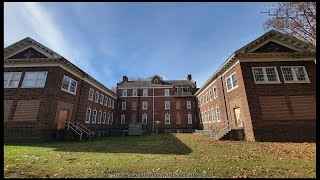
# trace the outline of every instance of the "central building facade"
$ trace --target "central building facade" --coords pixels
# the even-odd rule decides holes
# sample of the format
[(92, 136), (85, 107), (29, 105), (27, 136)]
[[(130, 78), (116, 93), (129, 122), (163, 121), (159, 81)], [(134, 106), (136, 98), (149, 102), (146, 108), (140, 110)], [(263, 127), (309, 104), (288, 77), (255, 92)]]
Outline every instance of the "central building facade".
[(196, 108), (194, 93), (196, 92), (196, 82), (192, 80), (190, 73), (185, 80), (163, 80), (163, 78), (157, 75), (155, 75), (145, 80), (138, 79), (129, 81), (127, 76), (123, 76), (122, 82), (117, 83), (118, 105), (118, 119), (121, 127), (126, 127), (131, 123), (140, 123), (144, 124), (144, 129), (151, 131), (155, 131), (156, 127), (161, 132), (179, 131), (183, 132), (188, 131), (190, 132), (197, 127)]

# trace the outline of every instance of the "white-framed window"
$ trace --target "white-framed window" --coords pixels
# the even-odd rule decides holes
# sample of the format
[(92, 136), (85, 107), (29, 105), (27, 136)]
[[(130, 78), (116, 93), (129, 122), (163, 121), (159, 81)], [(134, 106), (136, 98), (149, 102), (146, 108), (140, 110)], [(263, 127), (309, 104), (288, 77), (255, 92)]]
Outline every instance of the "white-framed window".
[(132, 96), (137, 96), (137, 89), (133, 89)]
[(165, 114), (165, 124), (170, 124), (170, 114), (166, 113), (168, 114)]
[(143, 114), (142, 115), (142, 122), (143, 124), (147, 124), (147, 114), (145, 113)]
[(187, 101), (187, 109), (191, 109), (191, 101)]
[(97, 112), (96, 108), (93, 112), (92, 123), (95, 124), (97, 119)]
[(99, 93), (100, 92), (96, 91), (95, 96), (95, 102), (97, 102), (98, 104), (99, 100)]
[(93, 101), (94, 91), (94, 89), (90, 88), (89, 90), (89, 94), (88, 99), (92, 101)]
[(200, 106), (204, 105), (203, 104), (203, 100), (201, 96), (200, 101)]
[(215, 100), (217, 97), (217, 88), (215, 86), (213, 89), (213, 96)]
[(218, 105), (216, 108), (216, 109), (217, 122), (220, 122), (221, 118), (220, 120), (220, 109)]
[(47, 74), (46, 70), (45, 72), (26, 72), (24, 78), (22, 85), (22, 87), (29, 88), (27, 87), (32, 87), (43, 88), (45, 85)]
[(106, 112), (103, 112), (103, 120), (102, 124), (105, 124), (106, 122)]
[(202, 102), (203, 106), (206, 102), (205, 95), (203, 95), (203, 104)]
[(272, 83), (281, 83), (278, 75), (277, 68), (275, 67), (252, 67), (253, 77), (254, 75), (254, 80), (255, 84)]
[(110, 124), (110, 113), (108, 111), (107, 118), (107, 124)]
[(165, 109), (170, 109), (170, 101), (165, 101)]
[(310, 81), (307, 72), (305, 68), (305, 66), (281, 66), (282, 76), (283, 74), (284, 83), (310, 83)]
[(147, 108), (147, 101), (143, 101), (143, 102), (142, 106), (143, 105), (142, 109), (146, 110)]
[(104, 106), (106, 106), (107, 108), (108, 102), (108, 97), (106, 95), (104, 102)]
[(229, 92), (237, 88), (238, 86), (238, 84), (236, 72), (234, 72), (234, 73), (227, 77), (226, 80), (227, 92)]
[(199, 98), (198, 100), (198, 107), (202, 106), (201, 105), (201, 102)]
[(209, 101), (209, 97), (207, 92), (206, 94), (206, 103), (210, 102)]
[(103, 106), (104, 100), (104, 95), (102, 93), (100, 96), (100, 104), (102, 104)]
[(203, 123), (202, 118), (202, 113), (199, 113), (199, 120), (201, 124)]
[(143, 89), (143, 96), (148, 96), (148, 89)]
[(126, 108), (126, 102), (122, 102), (122, 110), (125, 110)]
[(114, 109), (114, 100), (112, 100), (112, 109)]
[(19, 84), (22, 73), (23, 72), (4, 72), (4, 88), (17, 88)]
[(98, 114), (98, 124), (101, 124), (102, 116), (102, 111), (100, 110)]
[(215, 112), (213, 111), (215, 111), (213, 107), (211, 110), (212, 121), (215, 122)]
[(192, 113), (191, 115), (189, 111), (188, 118), (188, 124), (192, 124)]
[(87, 108), (86, 115), (85, 123), (90, 123), (91, 113), (91, 108), (89, 108), (91, 107)]
[(61, 90), (68, 92), (75, 95), (76, 93), (77, 83), (78, 82), (73, 79), (65, 75), (64, 76), (62, 83)]
[(209, 123), (211, 123), (211, 118), (210, 114), (211, 114), (209, 109), (208, 108), (207, 114), (207, 118)]
[(112, 124), (113, 120), (113, 113), (111, 113), (110, 124)]
[(108, 107), (111, 107), (111, 102), (112, 104), (111, 99), (112, 98), (109, 98), (108, 103)]
[(169, 89), (164, 89), (165, 93), (165, 96), (170, 96), (170, 94)]
[(203, 116), (204, 120), (203, 118), (205, 124), (206, 122), (207, 124), (207, 116), (206, 111), (204, 111)]
[(127, 96), (127, 89), (123, 89), (122, 92), (122, 96), (125, 97)]
[(126, 120), (125, 118), (125, 114), (122, 114), (121, 117), (121, 124), (125, 124)]
[(210, 100), (211, 102), (213, 98), (212, 94), (212, 91), (210, 89), (209, 94)]

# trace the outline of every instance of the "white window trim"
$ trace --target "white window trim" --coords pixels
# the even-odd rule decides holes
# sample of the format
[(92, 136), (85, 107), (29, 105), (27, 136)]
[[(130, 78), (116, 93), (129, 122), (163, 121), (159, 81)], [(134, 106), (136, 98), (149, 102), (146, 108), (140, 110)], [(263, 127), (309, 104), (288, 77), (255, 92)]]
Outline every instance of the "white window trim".
[(164, 89), (165, 95), (166, 96), (170, 96), (170, 92), (169, 89)]
[[(88, 99), (92, 101), (93, 101), (94, 95), (94, 89), (90, 88), (89, 91), (89, 95)], [(90, 97), (90, 92), (92, 92), (92, 97)]]
[[(142, 122), (143, 124), (147, 124), (147, 114), (145, 113), (143, 114), (142, 115)], [(144, 118), (145, 116), (145, 122), (143, 122)]]
[[(135, 97), (137, 96), (137, 89), (133, 89), (132, 92), (132, 96)], [(134, 92), (135, 92), (135, 93), (134, 94)]]
[(114, 100), (112, 100), (112, 109), (114, 109)]
[(199, 118), (200, 124), (203, 124), (201, 111), (199, 114)]
[[(213, 99), (213, 95), (212, 90), (209, 90), (209, 98), (211, 102)], [(210, 96), (210, 94), (211, 94), (211, 95)]]
[(126, 110), (126, 102), (122, 102), (122, 110)]
[(210, 102), (209, 101), (209, 96), (207, 91), (205, 98), (206, 97), (205, 101), (206, 99), (206, 103)]
[[(305, 66), (280, 66), (280, 67), (282, 74), (284, 82), (285, 83), (311, 83), (310, 78), (309, 80), (308, 74), (305, 68)], [(294, 67), (302, 67), (306, 77), (306, 80), (304, 81), (298, 81), (297, 78), (296, 74), (294, 70)], [(282, 67), (283, 68), (291, 68), (292, 73), (293, 77), (293, 81), (286, 81), (285, 78), (283, 71)]]
[[(29, 72), (25, 72), (24, 78), (21, 88), (44, 88), (45, 86), (47, 76), (48, 72), (49, 71), (39, 71), (35, 72), (31, 71)], [(25, 80), (24, 82), (27, 73), (36, 73), (36, 74), (35, 78), (33, 82), (33, 86), (26, 86), (25, 84)], [(39, 73), (46, 73), (44, 80), (44, 82), (43, 86), (35, 86), (35, 82), (37, 78)], [(20, 82), (21, 74), (20, 76), (19, 80)], [(77, 85), (77, 80), (76, 82), (76, 87)], [(72, 79), (71, 77), (70, 79)], [(71, 94), (71, 91), (70, 92)]]
[(104, 102), (104, 106), (106, 106), (107, 108), (108, 104), (108, 97), (106, 95)]
[(110, 117), (111, 119), (110, 114), (108, 111), (107, 116), (107, 124), (110, 124)]
[(108, 101), (108, 106), (110, 109), (111, 105), (111, 98), (109, 98)]
[(191, 101), (187, 101), (187, 109), (191, 109)]
[(211, 123), (211, 117), (212, 119), (211, 114), (211, 112), (209, 108), (207, 112), (207, 118), (208, 116), (207, 120), (208, 118), (208, 123)]
[(101, 124), (102, 120), (102, 112), (101, 109), (98, 113), (98, 120), (97, 124)]
[[(252, 71), (255, 85), (256, 84), (280, 84), (281, 82), (279, 78), (278, 72), (276, 67), (275, 66), (269, 67), (265, 66), (267, 67), (252, 67)], [(277, 81), (268, 81), (266, 70), (266, 68), (274, 68), (275, 70)], [(264, 78), (264, 81), (256, 81), (255, 75), (254, 73), (254, 69), (260, 69), (260, 68), (262, 69)]]
[[(167, 113), (167, 114), (165, 114), (165, 124), (170, 124), (171, 121), (170, 119), (170, 114)], [(166, 119), (167, 120), (167, 117), (168, 117), (169, 122), (167, 123)], [(167, 116), (168, 115), (168, 116)]]
[(148, 89), (143, 89), (143, 96), (148, 96)]
[(106, 124), (106, 112), (103, 112), (103, 119), (102, 124)]
[(216, 122), (215, 113), (215, 109), (213, 108), (211, 108), (211, 110), (212, 122), (215, 123)]
[(92, 124), (96, 124), (97, 117), (98, 113), (96, 109), (94, 110), (93, 111), (92, 120)]
[(110, 118), (110, 124), (112, 124), (113, 120), (113, 113), (111, 113)]
[(100, 94), (100, 104), (102, 104), (103, 106), (104, 102), (104, 95), (102, 94)]
[(94, 100), (95, 98), (94, 102), (99, 103), (99, 100), (100, 94), (97, 90), (94, 96)]
[[(148, 106), (148, 105), (147, 101), (143, 101), (142, 105), (143, 107), (142, 108), (143, 110), (147, 110)], [(146, 106), (147, 107), (144, 106), (145, 104)]]
[[(71, 94), (76, 95), (77, 89), (77, 84), (78, 82), (77, 81), (73, 79), (68, 76), (64, 75), (63, 79), (66, 77), (70, 79), (70, 83), (68, 87), (68, 90), (62, 88), (63, 82), (62, 80), (61, 90), (67, 92)], [(71, 83), (71, 81), (75, 81), (76, 83), (75, 88), (75, 92), (70, 91)]]
[[(216, 117), (216, 122), (220, 122), (221, 121), (221, 117), (220, 110), (219, 106), (216, 106), (216, 115), (217, 119)], [(219, 110), (219, 117), (218, 115), (217, 111), (218, 113), (218, 108)]]
[[(226, 78), (225, 80), (227, 92), (229, 92), (239, 87), (239, 83), (237, 74), (236, 73), (235, 71), (234, 73), (233, 73)], [(232, 75), (233, 75), (236, 74), (237, 81), (237, 85), (235, 86), (233, 86)], [(232, 85), (231, 89), (228, 90), (227, 78), (228, 80), (230, 77), (231, 83), (231, 87)]]
[(188, 116), (188, 124), (192, 124), (192, 113), (191, 115), (189, 111)]
[[(214, 86), (213, 89), (213, 98), (216, 99), (217, 98), (217, 94), (218, 94), (216, 86)], [(217, 91), (214, 91), (215, 90)], [(215, 94), (215, 92), (216, 92), (216, 93)]]
[[(4, 72), (5, 73), (9, 74), (10, 73), (10, 77), (8, 81), (7, 85), (4, 86), (4, 88), (18, 88), (18, 87), (20, 83), (22, 72)], [(12, 79), (14, 73), (19, 74), (20, 74), (19, 81), (17, 86), (8, 87), (10, 86), (8, 86), (10, 82)]]
[[(165, 101), (165, 109), (169, 109), (170, 109), (170, 101)], [(167, 104), (168, 104), (168, 108), (167, 108)]]
[[(127, 97), (127, 89), (124, 89), (122, 90), (122, 97)], [(124, 92), (126, 92), (124, 93)], [(125, 94), (125, 95), (124, 95)]]
[(125, 124), (125, 115), (124, 112), (121, 116), (121, 124)]
[[(87, 108), (86, 115), (85, 123), (90, 123), (91, 117), (91, 108), (89, 108), (91, 107)], [(89, 119), (87, 119), (88, 115), (87, 117), (88, 113), (88, 109), (89, 111)]]

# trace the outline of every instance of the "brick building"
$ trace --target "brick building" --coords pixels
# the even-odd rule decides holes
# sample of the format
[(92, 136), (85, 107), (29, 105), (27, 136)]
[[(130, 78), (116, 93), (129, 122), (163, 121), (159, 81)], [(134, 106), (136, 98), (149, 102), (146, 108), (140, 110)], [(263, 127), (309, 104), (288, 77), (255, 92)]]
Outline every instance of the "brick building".
[(130, 80), (125, 76), (123, 76), (123, 80), (117, 84), (118, 104), (118, 119), (120, 120), (120, 124), (137, 123), (141, 123), (146, 124), (150, 131), (155, 131), (155, 121), (160, 121), (159, 127), (159, 131), (164, 131), (173, 130), (171, 131), (182, 130), (192, 132), (197, 126), (196, 105), (194, 95), (196, 88), (196, 82), (192, 80), (191, 75), (188, 75), (186, 80), (163, 80), (159, 75), (155, 75), (147, 80)]
[(105, 130), (110, 129), (116, 116), (116, 104), (117, 99), (116, 94), (104, 86), (63, 57), (32, 39), (28, 37), (3, 49), (4, 50), (4, 140), (39, 139), (45, 140), (54, 138), (58, 129), (63, 129), (66, 122), (70, 121), (74, 124), (79, 123), (92, 131)]
[(272, 30), (233, 53), (203, 85), (195, 94), (198, 103), (198, 113), (200, 120), (200, 129), (213, 131), (217, 139), (228, 137), (244, 139), (251, 141), (315, 141), (316, 131), (316, 47), (306, 43), (293, 37), (284, 34), (277, 31)]

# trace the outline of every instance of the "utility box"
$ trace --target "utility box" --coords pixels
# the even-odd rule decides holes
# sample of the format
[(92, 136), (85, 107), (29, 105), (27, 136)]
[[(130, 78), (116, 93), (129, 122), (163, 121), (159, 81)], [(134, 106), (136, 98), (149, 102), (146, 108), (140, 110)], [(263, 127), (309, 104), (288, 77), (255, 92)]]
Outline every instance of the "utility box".
[(142, 135), (143, 133), (142, 124), (140, 123), (131, 123), (130, 125), (129, 123), (128, 130), (128, 135)]

